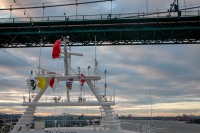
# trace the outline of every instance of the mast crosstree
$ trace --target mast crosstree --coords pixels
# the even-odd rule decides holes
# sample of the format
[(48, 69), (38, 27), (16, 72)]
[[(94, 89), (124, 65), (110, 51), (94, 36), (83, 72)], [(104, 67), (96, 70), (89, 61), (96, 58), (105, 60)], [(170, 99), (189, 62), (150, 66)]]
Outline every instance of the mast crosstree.
[[(116, 116), (111, 106), (115, 105), (115, 101), (112, 98), (108, 100), (106, 96), (101, 94), (99, 88), (91, 81), (95, 81), (101, 80), (101, 76), (98, 75), (97, 70), (94, 70), (94, 74), (90, 73), (84, 73), (84, 79), (91, 91), (94, 95), (96, 99), (96, 102), (92, 101), (87, 101), (82, 98), (81, 99), (77, 99), (77, 101), (70, 101), (69, 93), (69, 89), (67, 92), (67, 97), (66, 101), (61, 101), (61, 102), (56, 100), (53, 102), (47, 101), (49, 102), (39, 102), (40, 99), (49, 86), (49, 84), (46, 84), (43, 89), (41, 89), (37, 95), (36, 95), (32, 101), (31, 100), (27, 102), (26, 103), (25, 99), (21, 106), (28, 106), (28, 107), (16, 125), (14, 125), (12, 132), (24, 131), (28, 131), (30, 130), (30, 126), (33, 120), (34, 113), (36, 112), (36, 107), (41, 106), (100, 106), (100, 110), (102, 118), (101, 124), (100, 126), (101, 130), (108, 130), (117, 131), (121, 130), (120, 123), (120, 122)], [(69, 44), (68, 36), (67, 38), (64, 38), (64, 66), (65, 70), (64, 74), (57, 74), (54, 72), (50, 72), (47, 70), (40, 68), (36, 71), (34, 80), (38, 80), (40, 78), (44, 78), (46, 81), (46, 83), (49, 83), (52, 77), (56, 79), (60, 82), (66, 82), (66, 79), (72, 78), (74, 82), (80, 82), (80, 76), (81, 76), (80, 72), (78, 73), (73, 73), (70, 71), (71, 67), (71, 63), (67, 62), (70, 61), (67, 59), (71, 59), (71, 55), (83, 56), (83, 54), (77, 53), (75, 53), (67, 51), (67, 44)], [(96, 66), (95, 69), (97, 68)]]

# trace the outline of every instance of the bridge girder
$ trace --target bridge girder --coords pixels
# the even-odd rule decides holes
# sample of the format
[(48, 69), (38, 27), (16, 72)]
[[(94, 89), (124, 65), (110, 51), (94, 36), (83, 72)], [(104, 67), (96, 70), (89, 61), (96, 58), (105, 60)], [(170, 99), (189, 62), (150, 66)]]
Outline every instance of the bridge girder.
[(196, 17), (173, 17), (155, 18), (125, 19), (117, 19), (117, 18), (105, 20), (91, 20), (73, 21), (65, 20), (67, 21), (42, 22), (8, 23), (0, 23), (0, 48), (10, 48), (33, 47), (40, 47), (40, 45), (43, 47), (51, 47), (55, 40), (60, 39), (65, 36), (70, 36), (71, 46), (94, 46), (96, 35), (96, 44), (99, 46), (112, 45), (152, 45), (175, 44), (200, 44), (200, 17), (198, 16)]

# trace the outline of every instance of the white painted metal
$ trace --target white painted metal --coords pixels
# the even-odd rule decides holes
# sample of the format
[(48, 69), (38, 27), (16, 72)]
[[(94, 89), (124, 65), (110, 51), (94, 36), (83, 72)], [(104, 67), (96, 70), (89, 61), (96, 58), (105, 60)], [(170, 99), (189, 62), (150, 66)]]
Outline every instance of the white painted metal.
[[(36, 107), (37, 106), (31, 106), (33, 105), (27, 107), (29, 108), (26, 109), (26, 113), (25, 111), (23, 116), (22, 114), (22, 116), (19, 120), (15, 126), (14, 124), (14, 127), (12, 131), (13, 132), (19, 131), (19, 130), (21, 131), (26, 130), (24, 131), (29, 131), (30, 125), (32, 121), (34, 113), (35, 113)], [(32, 102), (32, 103), (36, 103), (38, 102), (40, 98), (43, 94), (47, 88), (48, 86), (48, 84), (47, 83), (44, 89), (44, 91), (41, 90), (36, 96)], [(30, 116), (29, 119), (24, 120), (24, 117), (25, 119), (28, 114)], [(50, 78), (46, 78), (46, 82), (48, 83), (50, 80)]]
[(113, 102), (46, 102), (40, 103), (42, 102), (34, 103), (28, 103), (30, 102), (23, 103), (20, 105), (25, 106), (100, 106), (113, 105), (111, 106), (115, 105), (115, 104), (114, 100)]
[[(73, 81), (79, 81), (80, 80), (80, 76), (77, 74), (73, 74), (63, 75), (49, 74), (51, 75), (47, 74), (48, 75), (44, 75), (38, 76), (44, 78), (49, 78), (54, 77), (60, 81), (66, 81), (66, 79), (71, 78), (73, 78)], [(87, 79), (90, 80), (99, 80), (102, 78), (100, 76), (96, 75), (89, 75), (87, 76), (86, 74), (85, 79), (86, 81)], [(35, 77), (36, 81), (38, 78), (38, 77)]]
[[(62, 133), (130, 133), (130, 131), (122, 130), (121, 128), (121, 124), (118, 118), (117, 118), (113, 109), (111, 106), (115, 105), (115, 101), (107, 101), (107, 97), (103, 95), (101, 95), (99, 90), (96, 85), (91, 82), (93, 81), (97, 82), (96, 81), (101, 79), (101, 77), (97, 75), (97, 73), (96, 72), (93, 76), (92, 74), (88, 72), (88, 75), (85, 75), (85, 80), (89, 87), (91, 91), (94, 95), (97, 100), (96, 102), (83, 101), (79, 101), (75, 102), (70, 101), (69, 96), (68, 97), (68, 101), (63, 102), (38, 102), (41, 97), (47, 89), (48, 85), (47, 83), (43, 92), (42, 90), (36, 95), (32, 101), (26, 102), (25, 101), (21, 104), (24, 106), (28, 106), (28, 107), (17, 123), (14, 127), (12, 131), (12, 133)], [(80, 127), (50, 128), (42, 129), (44, 127), (44, 123), (43, 122), (41, 127), (36, 128), (36, 130), (30, 129), (30, 125), (32, 121), (37, 106), (100, 106), (100, 111), (102, 116), (102, 120), (101, 121), (100, 126), (91, 126), (93, 127), (88, 126), (80, 128)], [(79, 83), (80, 77), (80, 72), (75, 74), (68, 73), (70, 68), (69, 66), (68, 68), (67, 56), (68, 54), (73, 55), (83, 56), (82, 55), (82, 54), (73, 53), (69, 53), (67, 52), (66, 43), (65, 43), (64, 47), (64, 51), (65, 59), (64, 57), (65, 69), (65, 74), (61, 75), (54, 72), (51, 72), (47, 70), (39, 68), (38, 72), (35, 77), (36, 81), (39, 77), (41, 77), (45, 78), (48, 84), (50, 80), (52, 76), (56, 78), (60, 82), (65, 81), (65, 83), (67, 78), (73, 78), (73, 81), (78, 81)], [(136, 133), (138, 132), (131, 131), (131, 133)], [(144, 131), (150, 131), (145, 128)], [(35, 131), (39, 129), (41, 129), (40, 131)], [(97, 66), (94, 68), (97, 69)], [(96, 58), (95, 56), (95, 60), (96, 62)], [(97, 70), (94, 71), (97, 72)]]

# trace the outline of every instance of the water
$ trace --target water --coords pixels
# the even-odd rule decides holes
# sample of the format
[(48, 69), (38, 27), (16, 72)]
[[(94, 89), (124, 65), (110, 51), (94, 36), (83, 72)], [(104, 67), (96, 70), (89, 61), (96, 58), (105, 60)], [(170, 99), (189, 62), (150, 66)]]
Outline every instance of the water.
[[(157, 133), (200, 133), (200, 124), (194, 124), (186, 123), (182, 121), (178, 121), (164, 120), (154, 120), (152, 121), (153, 125), (157, 128)], [(149, 121), (145, 120), (121, 120), (121, 122), (127, 122), (136, 124), (137, 123), (141, 124), (145, 124)]]

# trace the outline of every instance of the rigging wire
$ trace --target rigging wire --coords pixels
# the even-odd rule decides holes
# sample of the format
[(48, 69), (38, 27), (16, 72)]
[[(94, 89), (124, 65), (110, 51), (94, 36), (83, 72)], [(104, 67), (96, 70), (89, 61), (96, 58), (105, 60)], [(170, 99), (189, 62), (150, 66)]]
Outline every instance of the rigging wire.
[(36, 68), (34, 67), (30, 64), (25, 61), (24, 61), (21, 59), (15, 56), (4, 49), (1, 49), (1, 50), (14, 58), (19, 61), (25, 64), (31, 68), (35, 68), (34, 69)]
[[(33, 20), (33, 19), (29, 13), (24, 9), (24, 15), (25, 15), (32, 20)], [(19, 6), (17, 7), (24, 8), (21, 3), (17, 0), (15, 0), (14, 3), (15, 3)], [(42, 7), (43, 7), (43, 19), (44, 17), (44, 7), (45, 9), (44, 5), (44, 3)], [(37, 28), (39, 32), (40, 32), (40, 28)], [(44, 38), (41, 34), (40, 36), (45, 39), (45, 36)], [(10, 8), (11, 11), (14, 9)], [(41, 49), (41, 45), (40, 43), (40, 47)], [(1, 9), (0, 8), (0, 10), (1, 10)], [(11, 19), (11, 16), (10, 17)], [(37, 25), (37, 24), (36, 23), (36, 25)]]
[[(23, 8), (23, 7), (19, 1), (17, 0), (15, 0), (15, 2), (18, 6), (19, 8)], [(26, 16), (31, 18), (30, 14), (24, 9), (24, 15), (26, 15)]]
[[(61, 4), (66, 3), (66, 0), (59, 0), (61, 1), (51, 2), (47, 2), (49, 1), (43, 2), (44, 3), (47, 5), (52, 5), (60, 3)], [(30, 2), (32, 1), (29, 2), (28, 0), (28, 3), (23, 3), (23, 6), (29, 6), (29, 7), (34, 5), (38, 5), (38, 6), (42, 4), (42, 3), (42, 2), (33, 3), (35, 2), (31, 3)], [(67, 1), (67, 3), (70, 3), (69, 1), (71, 1), (72, 4), (72, 1), (74, 2), (74, 0), (68, 0)], [(5, 4), (5, 6), (9, 6), (11, 5)], [(83, 1), (85, 1), (85, 0), (81, 0)], [(82, 1), (80, 0), (78, 0), (80, 1)], [(110, 1), (112, 0), (108, 0)], [(43, 0), (43, 1), (44, 1), (45, 0)], [(91, 0), (91, 1), (92, 1), (93, 0)], [(15, 3), (15, 2), (14, 1), (14, 3)]]
[(95, 1), (89, 1), (85, 2), (73, 3), (63, 4), (53, 5), (41, 6), (37, 6), (25, 7), (21, 7), (17, 8), (15, 7), (11, 9), (12, 8), (1, 8), (0, 10), (16, 10), (27, 9), (31, 9), (44, 8), (59, 7), (63, 6), (67, 6), (78, 5), (76, 4), (81, 5), (90, 4), (99, 3), (111, 1), (112, 0), (99, 0)]

